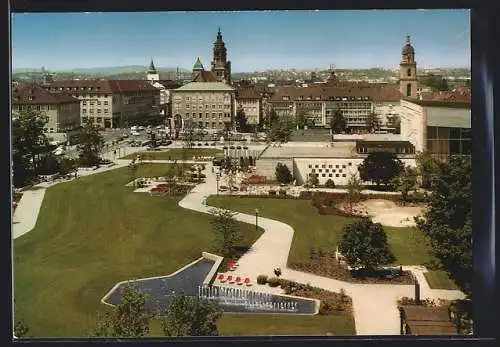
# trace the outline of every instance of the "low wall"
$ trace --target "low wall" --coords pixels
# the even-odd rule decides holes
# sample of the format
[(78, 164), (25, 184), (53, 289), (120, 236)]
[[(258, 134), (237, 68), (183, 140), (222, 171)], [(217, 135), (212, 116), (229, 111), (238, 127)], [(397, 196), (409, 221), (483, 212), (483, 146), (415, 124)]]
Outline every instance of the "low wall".
[(210, 253), (206, 252), (202, 252), (202, 257), (206, 259), (214, 261), (215, 263), (203, 282), (203, 285), (212, 285), (215, 279), (217, 272), (221, 265), (224, 258), (220, 256)]

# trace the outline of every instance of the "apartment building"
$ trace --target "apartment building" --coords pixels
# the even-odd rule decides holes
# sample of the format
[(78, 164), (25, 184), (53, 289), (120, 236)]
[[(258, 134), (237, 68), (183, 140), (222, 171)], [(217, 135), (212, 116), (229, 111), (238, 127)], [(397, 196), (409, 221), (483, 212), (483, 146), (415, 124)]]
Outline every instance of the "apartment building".
[(160, 90), (151, 85), (148, 81), (140, 80), (105, 80), (98, 79), (94, 80), (62, 80), (44, 84), (43, 87), (47, 90), (54, 93), (61, 92), (69, 93), (74, 97), (80, 100), (80, 122), (83, 124), (89, 121), (103, 128), (113, 128), (126, 127), (136, 124), (161, 122), (160, 109)]
[(48, 122), (45, 127), (51, 138), (57, 138), (58, 140), (69, 141), (70, 137), (75, 135), (80, 127), (80, 100), (65, 93), (52, 93), (47, 91), (39, 86), (34, 84), (28, 85), (15, 85), (12, 91), (12, 117), (14, 118), (26, 111), (37, 111), (41, 114), (47, 116)]
[(221, 130), (227, 127), (232, 127), (235, 114), (235, 89), (223, 82), (192, 82), (171, 91), (171, 99), (172, 115), (178, 129), (183, 129), (186, 120), (190, 120), (194, 122), (198, 128), (210, 130)]
[(260, 94), (253, 88), (249, 87), (241, 87), (236, 90), (236, 101), (237, 107), (242, 109), (245, 115), (247, 120), (247, 124), (253, 127), (257, 127), (260, 123), (262, 116), (262, 98)]

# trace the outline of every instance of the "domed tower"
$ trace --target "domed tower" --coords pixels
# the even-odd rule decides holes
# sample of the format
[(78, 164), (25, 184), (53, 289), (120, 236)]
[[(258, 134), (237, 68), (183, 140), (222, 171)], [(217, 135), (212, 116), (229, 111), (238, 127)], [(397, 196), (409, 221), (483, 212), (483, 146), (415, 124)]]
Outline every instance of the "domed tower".
[(223, 41), (221, 32), (219, 26), (218, 33), (216, 39), (214, 43), (213, 54), (213, 60), (211, 64), (211, 70), (216, 76), (218, 81), (229, 83), (231, 82), (231, 62), (227, 60), (227, 50)]
[(408, 98), (417, 98), (417, 86), (418, 88), (417, 74), (416, 76), (417, 71), (415, 59), (415, 51), (410, 41), (410, 37), (411, 36), (407, 35), (405, 44), (402, 49), (402, 56), (400, 64), (400, 90), (401, 94)]
[(151, 59), (149, 67), (147, 71), (147, 74), (146, 79), (149, 81), (159, 81), (159, 75), (157, 71), (153, 62), (153, 59)]

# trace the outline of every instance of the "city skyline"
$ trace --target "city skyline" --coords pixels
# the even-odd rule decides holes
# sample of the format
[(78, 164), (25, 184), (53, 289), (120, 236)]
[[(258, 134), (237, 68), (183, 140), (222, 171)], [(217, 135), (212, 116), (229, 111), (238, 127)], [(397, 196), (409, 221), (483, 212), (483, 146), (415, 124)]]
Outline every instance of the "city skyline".
[(287, 69), (326, 68), (331, 64), (340, 69), (370, 68), (375, 67), (391, 69), (399, 64), (401, 49), (408, 33), (416, 51), (416, 59), (419, 68), (459, 67), (470, 68), (470, 30), (468, 10), (416, 10), (406, 11), (394, 10), (372, 11), (266, 11), (230, 12), (76, 13), (12, 14), (12, 68), (38, 68), (42, 66), (49, 70), (60, 70), (135, 65), (146, 66), (152, 57), (157, 67), (177, 67), (190, 70), (198, 56), (206, 69), (210, 68), (213, 44), (219, 26), (226, 44), (233, 72), (247, 72), (269, 69)]

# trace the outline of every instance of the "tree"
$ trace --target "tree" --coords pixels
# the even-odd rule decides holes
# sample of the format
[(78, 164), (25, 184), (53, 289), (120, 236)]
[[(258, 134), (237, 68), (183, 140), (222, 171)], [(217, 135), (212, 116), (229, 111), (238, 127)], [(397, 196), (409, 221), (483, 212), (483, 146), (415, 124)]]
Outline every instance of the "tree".
[(16, 338), (22, 338), (26, 337), (29, 331), (29, 327), (27, 326), (23, 320), (16, 321), (16, 322), (14, 326), (14, 336), (16, 336)]
[(133, 185), (134, 187), (136, 186), (136, 182), (135, 181), (137, 177), (138, 165), (138, 164), (135, 158), (134, 158), (128, 165), (130, 176), (131, 181), (133, 181)]
[(369, 133), (372, 133), (379, 128), (379, 120), (377, 115), (373, 112), (372, 112), (367, 116), (366, 121), (366, 128)]
[(53, 153), (50, 152), (40, 156), (40, 158), (37, 163), (37, 166), (36, 171), (38, 174), (45, 175), (52, 175), (60, 171), (60, 163), (58, 159)]
[(290, 137), (292, 133), (293, 126), (291, 123), (284, 121), (280, 121), (282, 122), (277, 122), (273, 124), (271, 128), (267, 130), (267, 137), (268, 141), (277, 142), (281, 142), (283, 143), (288, 142)]
[(13, 168), (13, 179), (15, 187), (21, 187), (32, 181), (37, 176), (38, 161), (41, 155), (49, 150), (49, 143), (44, 128), (48, 121), (48, 117), (36, 111), (28, 110), (19, 114), (12, 122), (12, 136)]
[(361, 192), (363, 188), (361, 180), (358, 178), (356, 174), (351, 174), (348, 181), (347, 186), (347, 202), (349, 206), (350, 209), (352, 209), (352, 204), (355, 203), (359, 202), (359, 201), (361, 197)]
[(439, 168), (439, 161), (426, 152), (419, 152), (416, 157), (416, 163), (419, 176), (420, 174), (421, 184), (422, 188), (430, 189), (437, 175)]
[(450, 89), (447, 80), (441, 76), (440, 75), (428, 74), (428, 75), (423, 77), (422, 80), (422, 84), (426, 85), (431, 88), (434, 92), (439, 91), (449, 91)]
[(472, 263), (472, 200), (471, 177), (472, 170), (470, 157), (451, 156), (447, 162), (439, 162), (437, 175), (431, 187), (432, 192), (427, 201), (428, 208), (422, 218), (416, 218), (417, 226), (428, 238), (434, 255), (464, 293), (471, 295), (471, 283), (473, 278)]
[(376, 183), (377, 187), (382, 183), (387, 186), (400, 172), (404, 166), (402, 162), (397, 158), (396, 154), (389, 152), (372, 152), (364, 159), (363, 163), (358, 166), (358, 170), (360, 174), (360, 178), (364, 181), (371, 181)]
[(382, 265), (390, 264), (396, 260), (389, 247), (385, 231), (380, 223), (374, 223), (368, 218), (363, 218), (350, 224), (344, 226), (339, 245), (339, 250), (346, 258), (350, 266), (357, 268), (361, 267), (369, 270), (373, 270)]
[(340, 109), (341, 108), (339, 108), (334, 111), (331, 121), (331, 125), (332, 133), (337, 134), (339, 134), (345, 131), (347, 127), (347, 121), (343, 115)]
[[(196, 125), (193, 119), (189, 118), (185, 120), (184, 125), (183, 132), (184, 130), (183, 145), (183, 153), (187, 153), (188, 150), (191, 149), (195, 140), (196, 132)], [(183, 160), (187, 160), (185, 159), (183, 158)]]
[(274, 124), (278, 122), (278, 116), (276, 112), (273, 108), (268, 108), (267, 110), (266, 108), (266, 113), (264, 121), (267, 130), (271, 129)]
[(418, 174), (416, 169), (407, 165), (397, 176), (393, 179), (392, 184), (395, 190), (401, 192), (402, 197), (404, 202), (408, 201), (408, 195), (410, 191), (416, 189), (417, 185), (417, 178)]
[(98, 165), (100, 160), (99, 156), (104, 145), (104, 140), (97, 127), (90, 122), (87, 122), (84, 126), (79, 136), (79, 144), (77, 145), (77, 149), (79, 153), (79, 161), (80, 165), (87, 167)]
[(213, 216), (211, 223), (213, 232), (214, 232), (216, 244), (223, 257), (231, 257), (233, 254), (233, 246), (242, 239), (242, 235), (239, 229), (239, 226), (237, 222), (234, 218), (235, 213), (229, 210), (215, 208), (210, 210), (210, 212)]
[(243, 109), (244, 108), (238, 108), (236, 115), (236, 130), (239, 132), (247, 132), (248, 129), (247, 120), (245, 113)]
[(325, 187), (328, 188), (335, 188), (335, 183), (332, 179), (328, 179), (325, 183)]
[(317, 174), (312, 173), (311, 175), (310, 173), (309, 179), (309, 183), (311, 186), (315, 186), (319, 185), (319, 180), (317, 176), (315, 175)]
[(74, 173), (77, 169), (77, 167), (76, 160), (64, 157), (59, 160), (59, 169), (61, 174), (66, 175), (72, 173)]
[(154, 314), (147, 312), (145, 307), (146, 301), (146, 295), (138, 290), (132, 285), (126, 285), (123, 291), (121, 301), (112, 311), (98, 317), (97, 323), (92, 335), (98, 337), (145, 337), (149, 332), (149, 326)]
[(166, 336), (218, 336), (217, 323), (221, 316), (221, 311), (217, 305), (201, 299), (197, 297), (189, 297), (182, 294), (178, 294), (172, 298), (166, 317), (162, 321), (162, 325), (163, 331)]
[(306, 125), (307, 115), (305, 111), (301, 109), (301, 110), (298, 111), (296, 117), (296, 125), (301, 129), (303, 129), (305, 126)]
[(277, 164), (275, 169), (275, 173), (276, 179), (279, 183), (288, 184), (292, 182), (293, 178), (292, 174), (290, 170), (286, 164), (278, 163)]

